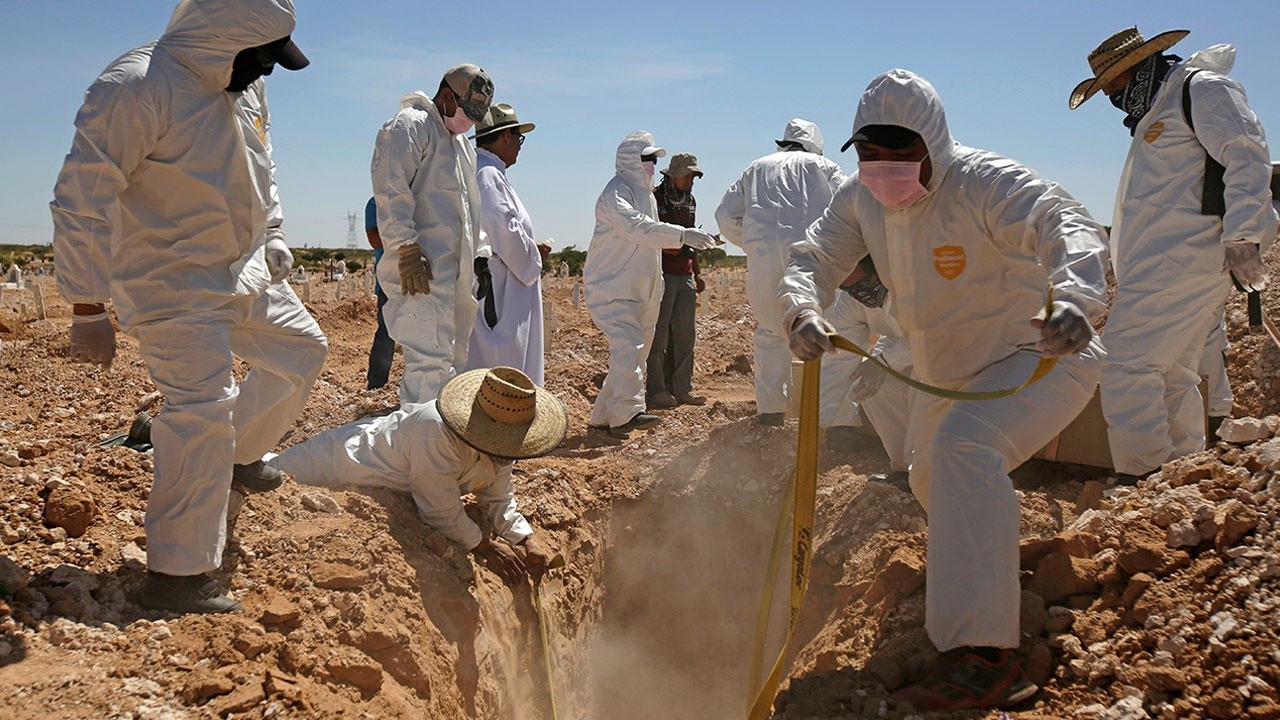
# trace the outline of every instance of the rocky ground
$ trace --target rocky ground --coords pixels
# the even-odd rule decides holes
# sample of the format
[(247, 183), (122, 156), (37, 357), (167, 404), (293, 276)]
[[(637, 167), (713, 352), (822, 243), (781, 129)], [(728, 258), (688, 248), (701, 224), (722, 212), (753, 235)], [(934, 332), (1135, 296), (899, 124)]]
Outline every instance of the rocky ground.
[[(0, 302), (0, 719), (19, 718), (550, 718), (531, 586), (509, 586), (420, 523), (410, 499), (391, 492), (317, 490), (290, 481), (274, 493), (244, 498), (220, 577), (246, 607), (243, 614), (179, 618), (141, 610), (133, 601), (145, 568), (144, 513), (151, 469), (149, 455), (97, 443), (128, 426), (138, 408), (158, 403), (132, 340), (125, 338), (111, 371), (92, 369), (67, 358), (68, 308), (42, 278), (49, 319), (35, 319), (30, 295), (10, 289)], [(765, 557), (794, 454), (796, 425), (771, 430), (755, 425), (750, 360), (752, 321), (739, 281), (716, 280), (701, 300), (696, 386), (711, 402), (664, 412), (664, 423), (621, 444), (585, 425), (605, 367), (604, 343), (564, 280), (549, 279), (546, 293), (558, 325), (548, 357), (548, 384), (570, 411), (569, 437), (551, 456), (518, 463), (515, 489), (523, 510), (570, 561), (542, 583), (559, 718), (725, 720), (745, 717), (747, 664)], [(1280, 350), (1267, 337), (1246, 335), (1243, 303), (1234, 297), (1229, 314), (1237, 421), (1212, 449), (1173, 463), (1135, 487), (1117, 487), (1104, 470), (1032, 460), (1014, 474), (1023, 503), (1022, 657), (1042, 692), (1009, 718), (1280, 718), (1280, 591), (1280, 479)], [(888, 695), (927, 671), (934, 658), (923, 630), (925, 515), (909, 494), (867, 478), (888, 468), (884, 452), (868, 442), (822, 450), (814, 572), (775, 717), (789, 720), (910, 717)], [(281, 446), (396, 403), (395, 389), (364, 392), (365, 357), (373, 330), (371, 297), (335, 299), (332, 285), (319, 284), (309, 304), (331, 341), (331, 353), (306, 410)]]

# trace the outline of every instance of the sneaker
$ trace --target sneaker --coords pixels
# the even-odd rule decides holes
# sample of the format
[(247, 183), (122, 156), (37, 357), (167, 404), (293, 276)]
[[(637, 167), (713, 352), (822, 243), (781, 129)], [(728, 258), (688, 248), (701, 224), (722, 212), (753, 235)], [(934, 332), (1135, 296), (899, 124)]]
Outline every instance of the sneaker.
[[(1006, 709), (1020, 704), (1038, 692), (1038, 687), (1027, 679), (1013, 650), (992, 648), (960, 648), (943, 654), (935, 670), (920, 684), (907, 687), (893, 694), (894, 699), (910, 703), (917, 712), (956, 711), (975, 709)], [(983, 655), (997, 658), (994, 662)]]
[(216, 582), (206, 574), (187, 576), (177, 576), (148, 571), (145, 583), (138, 599), (138, 605), (146, 609), (166, 611), (181, 614), (197, 613), (204, 614), (235, 612), (244, 609), (239, 602), (222, 593)]
[(283, 483), (283, 474), (278, 468), (267, 465), (262, 459), (249, 464), (235, 465), (233, 471), (233, 482), (252, 492), (266, 492), (274, 490)]
[(705, 404), (708, 399), (704, 396), (696, 395), (689, 393), (680, 393), (675, 395), (675, 399), (679, 404), (684, 405), (700, 406)]
[(611, 426), (608, 431), (610, 436), (619, 439), (627, 439), (630, 435), (630, 431), (646, 429), (660, 422), (660, 418), (656, 416), (645, 413), (637, 413), (632, 419), (622, 426)]
[(784, 423), (785, 417), (785, 413), (777, 412), (779, 413), (762, 413), (758, 415), (758, 423), (763, 426), (774, 427), (781, 427)]
[(670, 394), (665, 392), (646, 397), (646, 404), (648, 409), (670, 409), (677, 406), (677, 399)]

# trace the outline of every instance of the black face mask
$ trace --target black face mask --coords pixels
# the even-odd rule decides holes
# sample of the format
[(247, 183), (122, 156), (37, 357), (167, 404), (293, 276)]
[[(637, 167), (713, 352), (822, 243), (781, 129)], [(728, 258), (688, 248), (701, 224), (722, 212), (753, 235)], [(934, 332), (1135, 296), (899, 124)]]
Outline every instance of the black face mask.
[(849, 285), (843, 285), (839, 288), (847, 293), (860, 303), (869, 308), (878, 308), (883, 305), (887, 297), (887, 287), (880, 282), (878, 275), (871, 274)]
[(248, 86), (261, 77), (270, 75), (274, 69), (276, 63), (275, 56), (267, 47), (275, 42), (269, 44), (246, 49), (239, 52), (234, 58), (231, 79), (225, 89), (230, 92), (243, 92)]

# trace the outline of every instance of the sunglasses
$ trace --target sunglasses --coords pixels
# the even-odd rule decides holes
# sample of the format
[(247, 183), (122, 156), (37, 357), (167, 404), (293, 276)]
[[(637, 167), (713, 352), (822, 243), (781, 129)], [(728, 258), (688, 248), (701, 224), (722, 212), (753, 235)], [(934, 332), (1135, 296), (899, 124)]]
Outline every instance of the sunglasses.
[(657, 163), (658, 156), (654, 154), (649, 154), (647, 155), (641, 155), (642, 162), (652, 162)]

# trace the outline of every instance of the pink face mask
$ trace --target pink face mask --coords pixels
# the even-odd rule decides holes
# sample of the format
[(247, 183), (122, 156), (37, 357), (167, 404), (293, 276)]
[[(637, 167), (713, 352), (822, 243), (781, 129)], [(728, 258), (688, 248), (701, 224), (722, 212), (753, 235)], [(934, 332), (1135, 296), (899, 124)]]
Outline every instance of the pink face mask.
[(649, 161), (642, 161), (642, 166), (645, 173), (650, 177), (654, 176), (655, 171), (655, 167), (656, 163)]
[(475, 122), (465, 114), (460, 104), (455, 110), (454, 114), (443, 119), (444, 124), (452, 135), (462, 135), (466, 133), (474, 126)]
[(905, 161), (859, 161), (859, 181), (868, 188), (875, 198), (889, 209), (900, 210), (910, 206), (926, 194), (927, 190), (919, 181), (922, 161), (911, 162)]

